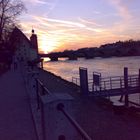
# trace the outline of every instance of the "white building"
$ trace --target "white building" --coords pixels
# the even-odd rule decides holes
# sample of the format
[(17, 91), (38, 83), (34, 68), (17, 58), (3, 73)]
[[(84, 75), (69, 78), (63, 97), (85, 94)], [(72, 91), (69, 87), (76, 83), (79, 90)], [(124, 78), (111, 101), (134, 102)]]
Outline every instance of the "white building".
[(34, 34), (34, 31), (32, 31), (32, 37), (31, 35), (32, 40), (30, 40), (25, 36), (23, 32), (16, 27), (15, 28), (12, 33), (10, 41), (11, 42), (10, 46), (11, 45), (12, 48), (13, 46), (14, 54), (17, 58), (19, 60), (28, 62), (29, 61), (34, 61), (38, 59), (38, 45), (36, 44), (35, 46), (35, 42), (37, 43), (37, 35)]

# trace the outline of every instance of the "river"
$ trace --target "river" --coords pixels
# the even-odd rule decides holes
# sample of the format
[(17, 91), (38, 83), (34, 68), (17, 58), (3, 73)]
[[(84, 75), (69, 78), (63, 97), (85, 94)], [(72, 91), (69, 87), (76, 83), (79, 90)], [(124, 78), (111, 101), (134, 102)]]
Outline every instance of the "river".
[[(65, 79), (69, 81), (72, 81), (72, 77), (79, 77), (79, 67), (84, 67), (88, 69), (88, 74), (91, 79), (93, 71), (94, 72), (100, 72), (102, 76), (102, 77), (115, 76), (119, 76), (123, 75), (123, 69), (124, 67), (128, 67), (129, 71), (128, 73), (131, 74), (138, 74), (140, 67), (140, 56), (133, 56), (131, 57), (120, 57), (102, 58), (98, 57), (93, 59), (89, 59), (79, 58), (79, 59), (74, 61), (65, 59), (60, 59), (60, 60), (55, 62), (49, 61), (45, 57), (44, 62), (44, 69), (53, 73), (56, 75), (60, 76)], [(134, 97), (131, 94), (132, 98)], [(135, 97), (133, 98), (137, 98), (139, 97)]]

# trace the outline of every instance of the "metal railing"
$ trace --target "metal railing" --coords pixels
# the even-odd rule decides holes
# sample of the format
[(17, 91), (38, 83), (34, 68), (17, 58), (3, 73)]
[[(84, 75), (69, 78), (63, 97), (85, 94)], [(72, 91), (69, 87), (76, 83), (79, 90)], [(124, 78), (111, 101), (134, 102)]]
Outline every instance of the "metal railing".
[(64, 115), (69, 121), (78, 132), (81, 136), (81, 140), (91, 140), (93, 139), (88, 136), (88, 135), (81, 127), (73, 118), (64, 108), (64, 104), (60, 103), (57, 105), (57, 109), (63, 113)]
[[(98, 88), (94, 85), (94, 81), (92, 82), (93, 86), (93, 89), (96, 90), (102, 90), (100, 91), (105, 90), (117, 89), (121, 89), (125, 88), (125, 83), (124, 76), (112, 76), (114, 77), (109, 77), (101, 78), (100, 81), (100, 85), (98, 87), (100, 88)], [(128, 88), (139, 87), (139, 75), (129, 75), (128, 78)]]
[(80, 84), (80, 78), (74, 77), (72, 77), (72, 83), (73, 83), (79, 86)]
[[(45, 112), (45, 104), (43, 98), (44, 95), (50, 95), (52, 94), (44, 85), (39, 79), (36, 79), (36, 88), (37, 104), (37, 110), (40, 110), (41, 120), (41, 126), (42, 136), (42, 140), (46, 140), (46, 132), (45, 119), (46, 121)], [(68, 112), (67, 113), (64, 109), (64, 106), (62, 104), (58, 104), (57, 107), (58, 110), (63, 112), (63, 113), (68, 119), (80, 135), (80, 140), (92, 140), (87, 134), (79, 125), (72, 117), (72, 116), (69, 115)], [(63, 136), (65, 137), (64, 134)], [(57, 139), (59, 140), (59, 138)]]
[(137, 103), (129, 100), (129, 104), (131, 104), (135, 106), (140, 108), (140, 104)]
[[(118, 89), (123, 89), (125, 85), (124, 84), (124, 76), (112, 76), (114, 77), (109, 77), (101, 78), (100, 80), (100, 84), (99, 86), (95, 86), (94, 83), (93, 79), (88, 79), (88, 83), (89, 91), (98, 90), (103, 90)], [(139, 85), (139, 75), (129, 75), (128, 78), (128, 87), (138, 87)], [(72, 77), (72, 82), (76, 84), (76, 85), (80, 85), (80, 78)]]
[[(80, 86), (80, 78), (74, 77), (72, 77), (72, 83), (76, 84), (76, 85)], [(88, 88), (89, 86), (89, 91), (92, 91), (93, 87), (93, 79), (88, 79), (88, 86), (89, 84)]]
[(40, 97), (47, 94), (48, 95), (52, 94), (51, 93), (44, 85), (39, 79), (35, 79), (36, 81), (36, 90), (37, 104), (37, 109), (40, 109)]
[[(88, 79), (88, 83), (89, 91), (91, 91), (95, 89), (102, 90), (106, 90), (111, 89), (122, 88), (120, 89), (124, 88), (125, 85), (124, 82), (125, 84), (124, 80), (124, 76), (113, 76), (111, 77), (105, 77), (100, 79), (100, 84), (101, 85), (97, 86), (94, 84), (94, 80), (92, 79)], [(137, 87), (140, 85), (140, 81), (139, 77), (140, 79), (139, 75), (129, 75), (128, 78), (128, 87)], [(74, 77), (72, 77), (72, 82), (77, 85), (80, 86), (80, 78)]]
[(42, 140), (46, 140), (46, 133), (45, 118), (45, 108), (44, 110), (45, 106), (44, 103), (42, 99), (44, 95), (50, 95), (51, 93), (44, 85), (39, 79), (35, 79), (36, 81), (36, 91), (37, 105), (37, 110), (40, 110), (41, 119), (41, 123), (42, 135)]
[[(44, 107), (45, 107), (42, 99), (44, 95), (48, 95), (51, 94), (51, 93), (38, 78), (38, 74), (39, 72), (37, 67), (36, 69), (38, 70), (32, 71), (28, 71), (24, 66), (24, 74), (27, 75), (23, 77), (26, 77), (26, 83), (29, 87), (28, 88), (32, 91), (35, 87), (35, 92), (34, 97), (30, 97), (35, 99), (35, 102), (33, 102), (33, 104), (35, 103), (36, 110), (32, 109), (35, 113), (34, 117), (36, 117), (38, 117), (34, 119), (36, 120), (37, 119), (38, 123), (40, 120), (40, 124), (35, 124), (37, 128), (36, 128), (37, 130), (38, 140), (46, 140), (46, 127), (44, 121), (45, 123), (45, 111)], [(35, 111), (37, 110), (37, 112), (35, 112)], [(40, 134), (41, 132), (41, 136)]]

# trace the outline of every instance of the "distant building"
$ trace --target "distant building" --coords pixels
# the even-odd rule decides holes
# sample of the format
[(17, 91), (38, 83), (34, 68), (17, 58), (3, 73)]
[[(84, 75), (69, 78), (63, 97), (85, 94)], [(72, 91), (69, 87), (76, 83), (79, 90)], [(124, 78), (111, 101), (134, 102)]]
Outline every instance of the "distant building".
[(11, 35), (10, 42), (10, 46), (13, 51), (14, 55), (20, 60), (28, 62), (26, 61), (34, 61), (38, 59), (38, 49), (37, 38), (37, 34), (36, 36), (32, 30), (31, 40), (29, 40), (21, 30), (16, 27), (15, 28), (12, 33)]

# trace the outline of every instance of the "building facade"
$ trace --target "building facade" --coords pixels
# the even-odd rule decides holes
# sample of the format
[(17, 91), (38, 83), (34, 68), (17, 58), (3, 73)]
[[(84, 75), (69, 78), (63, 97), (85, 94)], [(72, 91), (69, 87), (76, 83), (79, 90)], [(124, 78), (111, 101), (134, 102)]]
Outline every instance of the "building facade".
[[(34, 35), (36, 36), (36, 38), (29, 40), (21, 30), (16, 27), (15, 28), (12, 33), (10, 40), (10, 44), (13, 50), (14, 54), (18, 60), (24, 61), (28, 62), (26, 61), (34, 61), (38, 59), (38, 48), (37, 39), (37, 35), (34, 34), (34, 33), (33, 31), (31, 36), (35, 36)], [(36, 42), (36, 46), (35, 44)]]

